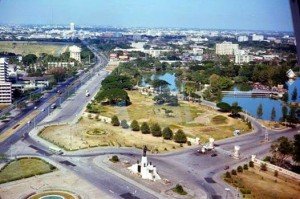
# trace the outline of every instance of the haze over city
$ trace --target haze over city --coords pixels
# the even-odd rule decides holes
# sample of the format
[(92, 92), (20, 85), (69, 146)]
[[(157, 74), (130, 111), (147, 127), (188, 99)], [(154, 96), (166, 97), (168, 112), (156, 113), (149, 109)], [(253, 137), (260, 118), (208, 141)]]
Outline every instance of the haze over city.
[(0, 13), (0, 23), (11, 24), (67, 24), (71, 21), (76, 21), (76, 24), (81, 25), (115, 26), (118, 27), (166, 27), (189, 28), (212, 29), (265, 30), (284, 31), (292, 31), (291, 15), (288, 0), (212, 0), (190, 0), (186, 1), (178, 0), (111, 0), (110, 1), (102, 0), (97, 1), (93, 0), (50, 0), (2, 0), (0, 6), (2, 9)]

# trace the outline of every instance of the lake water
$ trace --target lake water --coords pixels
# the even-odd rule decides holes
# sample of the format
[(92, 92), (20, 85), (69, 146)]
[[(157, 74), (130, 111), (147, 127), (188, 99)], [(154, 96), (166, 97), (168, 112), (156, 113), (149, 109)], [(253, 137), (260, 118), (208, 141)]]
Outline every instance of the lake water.
[[(279, 121), (282, 116), (282, 106), (284, 105), (280, 100), (276, 100), (268, 98), (261, 98), (245, 97), (225, 96), (224, 96), (222, 100), (224, 102), (231, 104), (235, 102), (238, 102), (239, 106), (240, 106), (251, 115), (255, 117), (256, 117), (257, 108), (261, 103), (263, 107), (263, 114), (262, 119), (266, 120), (270, 120), (271, 112), (273, 107), (275, 108), (276, 112), (276, 121)], [(295, 81), (287, 82), (289, 97), (289, 101), (290, 101), (294, 88), (298, 88), (297, 89), (298, 96), (296, 102), (300, 102), (300, 78), (297, 78)]]
[[(222, 100), (224, 102), (231, 104), (235, 102), (238, 102), (239, 106), (241, 106), (245, 112), (246, 111), (251, 115), (255, 117), (256, 117), (257, 108), (261, 103), (263, 106), (263, 112), (262, 119), (266, 120), (270, 120), (271, 112), (273, 107), (275, 108), (276, 112), (276, 121), (279, 121), (282, 116), (282, 107), (284, 104), (281, 100), (277, 100), (271, 99), (267, 97), (259, 97), (255, 98), (251, 97), (244, 97), (228, 96), (224, 96)], [(141, 85), (143, 86), (148, 85), (145, 81), (145, 80), (150, 79), (152, 80), (156, 78), (159, 79), (167, 81), (170, 85), (168, 86), (171, 92), (178, 92), (182, 90), (182, 85), (176, 79), (175, 74), (171, 73), (159, 73), (157, 74), (152, 75), (148, 76), (145, 76), (142, 80)], [(300, 102), (300, 78), (297, 78), (295, 81), (287, 82), (289, 97), (289, 101), (290, 101), (294, 89), (296, 86), (298, 95), (296, 102)], [(233, 90), (238, 90), (238, 87), (234, 87)]]

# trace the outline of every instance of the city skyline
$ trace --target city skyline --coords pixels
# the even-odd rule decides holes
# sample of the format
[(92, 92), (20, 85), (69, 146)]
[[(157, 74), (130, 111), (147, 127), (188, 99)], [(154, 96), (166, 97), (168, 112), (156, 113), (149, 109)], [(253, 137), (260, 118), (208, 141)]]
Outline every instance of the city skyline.
[(85, 25), (90, 26), (135, 27), (160, 28), (184, 28), (207, 29), (232, 30), (251, 30), (286, 31), (293, 31), (288, 0), (274, 0), (271, 5), (267, 0), (260, 1), (256, 0), (249, 2), (242, 0), (216, 0), (220, 3), (216, 7), (216, 2), (211, 2), (206, 0), (198, 1), (182, 2), (177, 0), (170, 4), (170, 1), (165, 0), (160, 2), (156, 0), (151, 1), (147, 0), (142, 2), (138, 1), (131, 1), (127, 0), (123, 1), (114, 0), (109, 2), (88, 0), (84, 5), (80, 0), (72, 1), (68, 0), (61, 2), (55, 0), (50, 2), (44, 1), (29, 0), (25, 2), (18, 0), (12, 1), (2, 0), (0, 6), (4, 9), (0, 14), (0, 24), (18, 24), (22, 25), (33, 24), (51, 24), (51, 25), (75, 23), (81, 26)]

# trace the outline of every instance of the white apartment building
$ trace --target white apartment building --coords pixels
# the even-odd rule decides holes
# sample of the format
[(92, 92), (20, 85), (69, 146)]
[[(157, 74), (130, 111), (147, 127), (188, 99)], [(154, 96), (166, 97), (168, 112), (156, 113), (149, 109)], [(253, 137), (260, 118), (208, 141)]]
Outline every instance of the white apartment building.
[(8, 79), (6, 78), (8, 77), (7, 72), (7, 63), (5, 58), (0, 58), (0, 104), (11, 104), (12, 102), (12, 87), (11, 82), (7, 82)]
[(238, 36), (238, 42), (245, 42), (249, 40), (248, 36)]
[(264, 40), (264, 36), (263, 35), (259, 35), (253, 34), (252, 37), (252, 41), (263, 41)]
[(70, 47), (69, 48), (70, 54), (70, 58), (72, 58), (78, 61), (79, 62), (81, 62), (81, 48), (75, 45), (74, 45)]
[(239, 50), (238, 53), (235, 54), (235, 64), (239, 64), (248, 63), (252, 61), (253, 61), (254, 57), (253, 59), (253, 55), (250, 55), (243, 50)]
[(234, 44), (231, 42), (222, 42), (224, 43), (220, 43), (216, 44), (216, 54), (219, 55), (233, 55), (237, 53), (239, 48), (239, 45), (238, 44)]
[(48, 63), (48, 68), (59, 67), (65, 67), (63, 68), (70, 67), (74, 67), (75, 65), (75, 63), (73, 62), (48, 62), (47, 65)]

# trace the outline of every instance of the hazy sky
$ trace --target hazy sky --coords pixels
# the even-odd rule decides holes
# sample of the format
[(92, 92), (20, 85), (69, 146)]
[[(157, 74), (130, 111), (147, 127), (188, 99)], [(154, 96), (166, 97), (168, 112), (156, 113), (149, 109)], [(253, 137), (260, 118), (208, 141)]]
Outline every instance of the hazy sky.
[[(177, 27), (200, 28), (233, 29), (270, 30), (277, 30), (292, 31), (292, 26), (291, 17), (288, 0), (0, 0), (0, 23), (11, 24), (52, 24), (67, 24), (72, 21), (81, 25), (92, 25), (132, 27)], [(52, 10), (53, 12), (53, 22), (52, 19)]]

